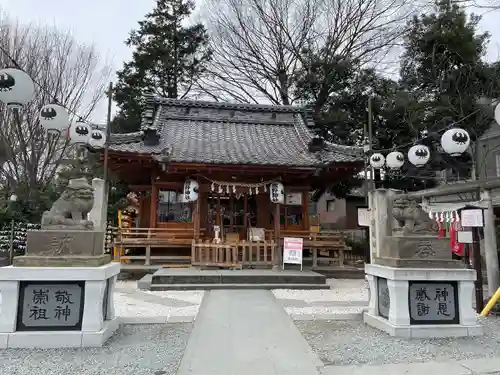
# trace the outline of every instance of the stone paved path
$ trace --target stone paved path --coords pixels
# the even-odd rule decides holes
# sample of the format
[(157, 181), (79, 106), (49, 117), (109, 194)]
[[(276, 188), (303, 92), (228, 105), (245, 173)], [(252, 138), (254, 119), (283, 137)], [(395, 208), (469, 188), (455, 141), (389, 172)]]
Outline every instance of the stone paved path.
[(291, 319), (270, 291), (260, 290), (217, 290), (206, 292), (183, 358), (176, 375), (313, 375), (317, 375), (322, 363), (299, 332)]

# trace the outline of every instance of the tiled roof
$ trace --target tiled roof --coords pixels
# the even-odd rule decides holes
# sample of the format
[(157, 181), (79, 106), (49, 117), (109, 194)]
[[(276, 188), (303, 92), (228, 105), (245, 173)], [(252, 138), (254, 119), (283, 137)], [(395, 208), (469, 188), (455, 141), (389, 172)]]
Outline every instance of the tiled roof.
[[(110, 150), (152, 154), (159, 159), (169, 156), (169, 160), (173, 162), (219, 164), (244, 164), (307, 167), (319, 166), (334, 163), (358, 162), (364, 159), (361, 149), (327, 143), (324, 150), (313, 153), (309, 152), (308, 145), (313, 137), (311, 129), (314, 124), (311, 117), (304, 108), (289, 106), (279, 106), (219, 103), (166, 99), (157, 99), (155, 113), (151, 110), (143, 116), (142, 132), (127, 134), (113, 134), (110, 139)], [(141, 138), (144, 133), (153, 130), (161, 137), (157, 145), (145, 145)]]

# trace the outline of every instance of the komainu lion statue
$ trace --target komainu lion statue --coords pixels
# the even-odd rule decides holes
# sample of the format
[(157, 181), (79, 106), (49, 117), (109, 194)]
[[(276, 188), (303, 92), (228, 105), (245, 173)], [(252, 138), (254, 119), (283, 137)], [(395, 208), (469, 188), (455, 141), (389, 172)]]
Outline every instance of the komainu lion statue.
[(392, 209), (393, 218), (397, 221), (398, 226), (392, 230), (396, 234), (436, 234), (439, 229), (437, 222), (431, 219), (425, 211), (420, 207), (415, 200), (400, 199), (393, 202), (393, 211)]
[(49, 211), (45, 211), (42, 216), (42, 228), (47, 229), (58, 227), (59, 228), (84, 229), (89, 230), (93, 229), (93, 222), (87, 219), (87, 215), (92, 209), (94, 201), (94, 189), (84, 178), (70, 180), (68, 185), (60, 197), (54, 203)]

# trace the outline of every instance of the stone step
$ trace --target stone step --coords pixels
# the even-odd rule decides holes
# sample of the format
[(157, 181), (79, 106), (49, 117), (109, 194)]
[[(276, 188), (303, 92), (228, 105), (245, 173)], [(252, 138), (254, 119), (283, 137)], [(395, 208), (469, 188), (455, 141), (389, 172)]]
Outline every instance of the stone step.
[(156, 285), (163, 284), (175, 285), (176, 284), (326, 284), (326, 277), (318, 273), (307, 271), (288, 271), (256, 270), (201, 270), (190, 268), (192, 269), (161, 269), (154, 273), (152, 279), (152, 284)]
[(235, 290), (239, 289), (254, 290), (288, 289), (316, 290), (321, 289), (330, 289), (330, 286), (326, 284), (314, 284), (308, 283), (304, 284), (296, 283), (254, 283), (250, 284), (246, 283), (230, 283), (222, 284), (208, 283), (204, 284), (197, 283), (193, 284), (152, 284), (146, 289), (153, 291), (169, 291), (180, 290), (184, 291), (191, 290)]

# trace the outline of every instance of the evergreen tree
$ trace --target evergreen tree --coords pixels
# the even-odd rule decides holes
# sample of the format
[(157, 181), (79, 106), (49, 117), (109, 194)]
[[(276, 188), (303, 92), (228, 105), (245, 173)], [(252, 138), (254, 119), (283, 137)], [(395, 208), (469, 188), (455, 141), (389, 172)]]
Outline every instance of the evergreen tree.
[(432, 159), (427, 169), (439, 170), (451, 167), (460, 178), (469, 177), (472, 157), (469, 153), (456, 158), (438, 152), (441, 133), (448, 127), (453, 125), (467, 130), (471, 136), (473, 147), (475, 141), (491, 124), (491, 116), (482, 111), (476, 102), (483, 96), (491, 97), (499, 94), (499, 78), (492, 75), (493, 69), (482, 60), (485, 53), (489, 35), (485, 33), (478, 33), (478, 24), (480, 17), (474, 15), (468, 16), (464, 8), (449, 0), (436, 1), (435, 13), (422, 15), (410, 21), (408, 31), (404, 40), (405, 51), (401, 66), (401, 83), (408, 91), (413, 93), (418, 115), (413, 127), (414, 137), (418, 138), (425, 134), (430, 134), (427, 144), (432, 149)]
[[(473, 138), (479, 136), (491, 125), (492, 115), (475, 104), (480, 97), (499, 97), (499, 87), (498, 64), (489, 65), (482, 61), (489, 35), (477, 33), (478, 16), (468, 16), (464, 9), (448, 0), (436, 2), (435, 13), (421, 15), (410, 20), (404, 39), (404, 52), (401, 65), (401, 79), (397, 81), (382, 77), (371, 70), (363, 69), (354, 61), (338, 60), (338, 68), (330, 69), (331, 79), (324, 79), (325, 63), (319, 54), (307, 70), (299, 75), (298, 86), (300, 97), (314, 108), (320, 133), (328, 140), (343, 144), (361, 145), (363, 141), (363, 127), (368, 121), (367, 108), (368, 96), (372, 97), (373, 148), (386, 154), (395, 148), (406, 154), (413, 141), (429, 135), (422, 143), (428, 145), (432, 152), (432, 159), (425, 167), (417, 169), (408, 163), (397, 173), (387, 171), (384, 186), (406, 190), (417, 190), (436, 185), (436, 171), (451, 167), (462, 178), (467, 177), (471, 168), (471, 155), (467, 154), (454, 158), (439, 152), (440, 138), (444, 128), (453, 124), (467, 129)], [(328, 87), (320, 86), (315, 82), (331, 82)]]
[(147, 92), (153, 92), (161, 96), (169, 98), (185, 98), (192, 93), (193, 83), (204, 74), (206, 63), (211, 59), (211, 52), (208, 46), (208, 37), (205, 27), (201, 24), (196, 24), (189, 26), (183, 26), (194, 9), (194, 2), (190, 0), (157, 0), (156, 6), (153, 11), (145, 16), (145, 20), (139, 22), (139, 28), (132, 31), (125, 43), (135, 49), (131, 61), (125, 63), (123, 69), (117, 72), (118, 80), (113, 97), (121, 109), (113, 122), (113, 132), (127, 132), (139, 130), (143, 94)]

